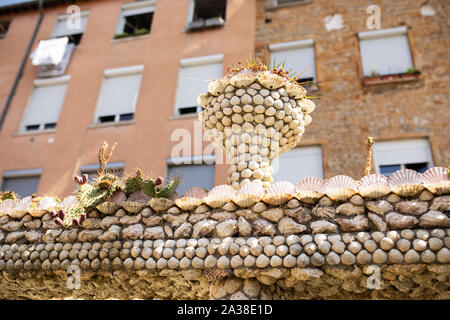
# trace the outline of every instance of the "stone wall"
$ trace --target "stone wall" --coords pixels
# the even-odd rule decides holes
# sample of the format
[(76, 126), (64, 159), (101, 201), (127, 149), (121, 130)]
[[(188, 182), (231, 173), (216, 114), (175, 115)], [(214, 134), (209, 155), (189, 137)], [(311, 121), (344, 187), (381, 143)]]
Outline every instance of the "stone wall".
[[(5, 215), (0, 218), (0, 298), (60, 298), (69, 296), (89, 298), (154, 298), (187, 299), (254, 298), (265, 299), (346, 298), (427, 298), (448, 299), (450, 279), (450, 195), (438, 196), (425, 190), (415, 198), (403, 198), (393, 194), (374, 200), (355, 195), (347, 202), (336, 202), (324, 195), (314, 204), (308, 204), (292, 199), (283, 205), (271, 206), (261, 201), (249, 208), (239, 208), (232, 201), (214, 209), (204, 204), (189, 212), (184, 212), (171, 201), (164, 199), (153, 202), (135, 215), (121, 208), (109, 216), (93, 210), (79, 228), (64, 229), (47, 213), (41, 217), (33, 217), (28, 214), (19, 220)], [(69, 266), (80, 267), (82, 283), (80, 290), (69, 290), (66, 286)], [(379, 289), (371, 289), (367, 281), (374, 271), (374, 264), (380, 267), (381, 282)]]

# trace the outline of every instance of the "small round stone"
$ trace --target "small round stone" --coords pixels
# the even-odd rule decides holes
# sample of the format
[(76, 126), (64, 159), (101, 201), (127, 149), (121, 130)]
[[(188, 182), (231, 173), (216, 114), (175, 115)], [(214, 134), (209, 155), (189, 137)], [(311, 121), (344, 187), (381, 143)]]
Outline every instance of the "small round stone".
[(168, 261), (168, 266), (170, 269), (174, 269), (178, 268), (179, 264), (179, 260), (177, 258), (173, 257), (171, 257)]
[(450, 263), (450, 250), (446, 248), (441, 248), (437, 253), (437, 261), (441, 263), (447, 264)]
[[(186, 249), (185, 247), (185, 253), (186, 257), (191, 258), (193, 258), (195, 254), (195, 248), (191, 247), (187, 247)], [(155, 249), (154, 251), (156, 251)]]
[(274, 255), (276, 251), (276, 247), (274, 245), (270, 244), (271, 245), (267, 245), (264, 247), (264, 251), (265, 255), (266, 255), (270, 257)]
[(369, 233), (367, 232), (358, 232), (356, 236), (356, 239), (362, 244), (366, 241), (370, 239), (371, 238)]
[(255, 256), (259, 256), (262, 253), (263, 249), (261, 245), (258, 244), (252, 247), (250, 247), (250, 253)]
[(289, 254), (290, 255), (285, 256), (283, 260), (283, 266), (287, 268), (291, 268), (295, 266), (297, 259), (293, 256)]
[(341, 260), (343, 264), (347, 265), (351, 265), (355, 263), (356, 259), (353, 253), (349, 252), (350, 251), (345, 251), (340, 257)]
[(431, 236), (434, 237), (441, 239), (443, 239), (445, 236), (445, 231), (441, 229), (433, 229), (431, 232)]
[(270, 258), (270, 265), (273, 267), (277, 267), (281, 266), (283, 262), (282, 258), (278, 257), (280, 256), (275, 255)]
[(163, 240), (159, 239), (157, 240), (155, 240), (153, 244), (153, 246), (154, 248), (163, 247), (165, 243), (164, 242)]
[(314, 242), (318, 245), (319, 245), (328, 238), (327, 237), (325, 234), (317, 234), (315, 235), (314, 236)]
[(299, 242), (300, 242), (300, 238), (298, 236), (294, 235), (288, 235), (290, 236), (286, 237), (286, 243), (289, 247), (290, 246)]
[(275, 246), (279, 246), (285, 243), (285, 237), (283, 236), (275, 236), (272, 241), (272, 242)]
[(204, 263), (203, 259), (202, 259), (198, 257), (194, 257), (191, 262), (192, 263), (192, 267), (198, 269), (204, 268), (203, 267)]
[(428, 240), (428, 244), (431, 250), (436, 251), (437, 251), (442, 248), (444, 244), (442, 240), (436, 237), (433, 237)]
[(359, 242), (355, 241), (353, 241), (348, 245), (348, 249), (354, 254), (356, 254), (362, 249), (362, 245)]
[[(140, 254), (140, 250), (141, 252), (140, 248), (134, 247), (133, 247), (130, 252), (132, 257), (135, 258), (137, 258)], [(91, 249), (90, 253), (92, 251)]]
[(345, 244), (348, 244), (355, 240), (355, 236), (353, 234), (349, 233), (344, 233), (342, 236), (342, 238)]
[(340, 241), (337, 241), (332, 244), (332, 250), (338, 254), (342, 254), (345, 250), (345, 246), (344, 242)]
[(411, 245), (410, 241), (405, 239), (401, 239), (397, 241), (396, 246), (401, 252), (405, 253), (410, 249)]
[(395, 249), (391, 249), (388, 254), (389, 261), (390, 261), (397, 264), (403, 262), (404, 257), (403, 256), (403, 255), (399, 250)]
[(372, 259), (374, 263), (378, 264), (382, 264), (383, 263), (387, 260), (387, 256), (386, 252), (380, 249), (376, 249), (373, 253), (372, 255)]
[(211, 268), (215, 267), (217, 263), (217, 259), (216, 257), (212, 255), (209, 255), (205, 258), (204, 262), (205, 268)]
[(417, 230), (416, 233), (416, 237), (422, 240), (426, 240), (425, 241), (429, 239), (430, 235), (430, 233), (426, 230)]
[(305, 254), (301, 254), (297, 259), (297, 265), (300, 267), (305, 267), (309, 265), (310, 264), (310, 260), (309, 256)]
[(155, 269), (156, 267), (156, 263), (154, 259), (152, 258), (150, 258), (146, 260), (146, 264), (145, 265), (146, 269)]
[(179, 265), (181, 269), (186, 269), (190, 267), (191, 267), (191, 260), (187, 257), (183, 257), (180, 261), (180, 265)]
[(152, 248), (153, 246), (153, 241), (151, 240), (146, 240), (145, 242), (144, 240), (143, 247), (146, 248)]
[(268, 266), (270, 262), (270, 260), (266, 255), (262, 254), (258, 256), (256, 260), (256, 266), (260, 268), (264, 268)]
[(171, 239), (170, 239), (166, 241), (164, 246), (167, 248), (171, 248), (175, 247), (176, 243), (176, 241)]
[(339, 255), (334, 252), (331, 252), (326, 255), (326, 260), (329, 265), (338, 265), (340, 263), (340, 259)]
[(323, 255), (317, 252), (311, 256), (311, 263), (315, 266), (321, 266), (325, 263), (325, 259)]
[(303, 246), (304, 246), (309, 243), (313, 241), (313, 238), (309, 235), (304, 235), (300, 237), (300, 241)]
[(328, 236), (328, 241), (332, 244), (336, 243), (337, 242), (342, 240), (341, 236), (338, 234), (331, 234), (329, 235)]
[(142, 258), (147, 259), (151, 257), (153, 251), (152, 249), (148, 247), (144, 247), (144, 248), (141, 252), (141, 254)]
[(415, 235), (413, 230), (408, 229), (406, 229), (401, 231), (401, 236), (406, 239), (411, 240), (413, 239)]
[(296, 243), (291, 245), (290, 245), (289, 249), (289, 253), (294, 256), (299, 256), (301, 254), (302, 250), (302, 248), (300, 244)]
[(424, 240), (420, 239), (417, 239), (413, 240), (413, 247), (416, 251), (420, 252), (424, 251), (427, 247), (427, 242)]
[(158, 259), (156, 266), (159, 269), (163, 269), (167, 268), (168, 260), (164, 258), (159, 258), (161, 259)]
[(187, 246), (190, 247), (196, 247), (198, 242), (197, 239), (190, 239), (188, 240), (187, 241)]
[(380, 246), (383, 250), (387, 251), (393, 248), (394, 246), (394, 242), (391, 238), (385, 237), (383, 238), (382, 238), (380, 242)]
[(377, 245), (375, 241), (373, 240), (367, 240), (364, 244), (364, 248), (371, 253), (372, 253), (377, 249)]
[(315, 252), (317, 247), (314, 243), (310, 242), (305, 245), (304, 250), (307, 254), (311, 256)]
[(231, 258), (230, 264), (232, 268), (237, 268), (242, 266), (244, 262), (244, 260), (238, 255), (236, 255)]
[(199, 247), (207, 247), (208, 243), (209, 245), (209, 240), (206, 238), (202, 238), (200, 239), (199, 239), (197, 243)]
[(186, 239), (178, 239), (176, 242), (176, 247), (178, 248), (182, 248), (186, 247), (187, 242)]
[(225, 256), (221, 256), (217, 261), (217, 267), (222, 268), (229, 268), (230, 266), (230, 260), (229, 258)]
[(367, 251), (366, 250), (362, 250), (357, 254), (356, 259), (359, 264), (369, 264), (372, 262), (372, 258), (371, 254)]
[(262, 236), (264, 237), (261, 237), (258, 241), (260, 245), (264, 247), (267, 246), (272, 243), (272, 239), (271, 238), (267, 236)]
[(240, 247), (239, 252), (240, 256), (244, 258), (250, 254), (250, 248), (246, 245), (244, 245)]
[(384, 233), (376, 231), (377, 232), (372, 232), (371, 236), (374, 241), (378, 243), (384, 238)]
[(285, 255), (289, 252), (289, 248), (288, 247), (284, 245), (281, 245), (276, 248), (276, 254), (281, 257), (287, 256)]
[(414, 249), (410, 249), (404, 256), (404, 258), (405, 262), (410, 264), (417, 263), (420, 261), (420, 256)]
[(436, 255), (430, 250), (426, 250), (421, 253), (421, 258), (422, 262), (429, 263), (433, 263), (436, 259)]
[(250, 255), (249, 255), (244, 258), (244, 265), (247, 267), (252, 267), (254, 266), (256, 262), (256, 258), (254, 256)]

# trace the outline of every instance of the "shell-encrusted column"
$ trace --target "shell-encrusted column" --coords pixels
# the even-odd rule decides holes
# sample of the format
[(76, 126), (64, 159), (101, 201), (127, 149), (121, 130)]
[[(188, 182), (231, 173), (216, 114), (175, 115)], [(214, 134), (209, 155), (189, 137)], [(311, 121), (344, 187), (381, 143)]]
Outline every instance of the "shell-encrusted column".
[(218, 80), (210, 82), (208, 88), (208, 93), (200, 95), (198, 99), (199, 104), (204, 108), (199, 117), (210, 139), (217, 145), (225, 149), (227, 156), (227, 162), (231, 164), (228, 174), (228, 184), (237, 189), (251, 181), (260, 181), (265, 188), (269, 188), (273, 181), (272, 175), (273, 171), (271, 165), (276, 157), (296, 146), (300, 140), (305, 128), (311, 121), (310, 113), (315, 109), (314, 103), (306, 98), (306, 90), (298, 84), (268, 71), (256, 73), (241, 73)]

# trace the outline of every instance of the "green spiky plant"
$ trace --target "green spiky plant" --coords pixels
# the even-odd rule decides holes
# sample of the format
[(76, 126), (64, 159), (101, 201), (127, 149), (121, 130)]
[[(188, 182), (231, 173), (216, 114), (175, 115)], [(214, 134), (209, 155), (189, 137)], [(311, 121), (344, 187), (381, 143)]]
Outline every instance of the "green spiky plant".
[(1, 192), (0, 202), (3, 201), (10, 199), (11, 200), (15, 201), (19, 198), (18, 197), (13, 191), (6, 191), (2, 193)]
[(175, 177), (174, 179), (170, 181), (166, 186), (163, 186), (163, 178), (159, 177), (155, 179), (148, 177), (144, 176), (141, 169), (137, 169), (135, 176), (130, 176), (126, 179), (124, 188), (124, 192), (128, 195), (140, 190), (144, 191), (148, 196), (155, 198), (171, 198), (174, 194), (179, 184), (179, 179)]

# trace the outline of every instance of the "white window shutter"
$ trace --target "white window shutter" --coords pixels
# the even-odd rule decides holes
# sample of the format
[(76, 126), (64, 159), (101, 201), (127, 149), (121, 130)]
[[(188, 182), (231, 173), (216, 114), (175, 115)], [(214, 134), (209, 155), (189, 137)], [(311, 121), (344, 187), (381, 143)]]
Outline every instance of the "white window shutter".
[(53, 38), (58, 37), (84, 33), (87, 23), (88, 19), (88, 15), (82, 15), (80, 18), (80, 28), (77, 28), (71, 29), (71, 26), (67, 23), (68, 21), (67, 17), (58, 19), (53, 30), (52, 35)]
[(177, 193), (181, 195), (187, 190), (192, 187), (197, 186), (210, 190), (214, 187), (215, 171), (215, 165), (198, 164), (200, 165), (190, 165), (168, 166), (168, 177), (178, 176), (180, 180), (180, 184), (177, 189)]
[(117, 115), (130, 113), (134, 113), (138, 97), (142, 74), (138, 73), (139, 74), (131, 74), (106, 77), (103, 82), (99, 98), (97, 109), (97, 117), (112, 115)]
[(375, 168), (376, 167), (378, 173), (380, 165), (394, 165), (414, 163), (427, 163), (431, 168), (433, 165), (432, 155), (428, 139), (410, 139), (408, 140), (387, 141), (375, 142), (373, 147)]
[(186, 66), (181, 66), (179, 71), (177, 92), (176, 105), (177, 115), (180, 108), (198, 106), (197, 102), (197, 98), (199, 94), (207, 92), (208, 85), (208, 81), (214, 79), (222, 78), (222, 63), (209, 63), (209, 64)]
[(49, 85), (35, 86), (30, 98), (23, 118), (21, 127), (24, 132), (27, 125), (42, 125), (48, 123), (56, 123), (58, 120), (61, 108), (63, 104), (68, 84), (66, 83), (61, 83)]
[(34, 176), (30, 177), (18, 177), (4, 178), (2, 186), (2, 191), (13, 191), (18, 194), (21, 198), (32, 195), (32, 194), (37, 192), (38, 187), (40, 180), (40, 176)]
[(284, 70), (292, 70), (299, 79), (304, 78), (312, 78), (316, 79), (315, 60), (314, 48), (312, 40), (305, 40), (301, 41), (283, 44), (278, 44), (269, 46), (270, 52), (270, 63), (273, 64), (275, 60), (276, 65), (281, 64), (285, 62)]
[(284, 153), (273, 162), (274, 173), (273, 175), (274, 181), (288, 181), (294, 184), (307, 177), (316, 177), (323, 178), (322, 154), (321, 147), (317, 146), (310, 147), (298, 147)]
[[(364, 76), (369, 77), (373, 76), (374, 73), (380, 75), (399, 74), (406, 73), (408, 69), (413, 67), (413, 64), (408, 39), (406, 33), (406, 27), (403, 32), (379, 33), (379, 37), (377, 34), (370, 36), (370, 32), (360, 34), (360, 46), (363, 72)], [(390, 30), (382, 30), (386, 32)]]

